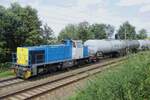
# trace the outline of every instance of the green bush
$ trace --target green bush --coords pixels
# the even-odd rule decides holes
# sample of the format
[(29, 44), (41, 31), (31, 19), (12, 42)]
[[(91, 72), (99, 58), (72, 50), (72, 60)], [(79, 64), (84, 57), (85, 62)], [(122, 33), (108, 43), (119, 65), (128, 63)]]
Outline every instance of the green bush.
[(0, 73), (6, 71), (11, 67), (11, 63), (9, 62), (5, 62), (7, 63), (0, 63)]
[(149, 100), (150, 98), (150, 52), (142, 52), (138, 54), (134, 54), (130, 56), (129, 57), (124, 63), (118, 66), (117, 67), (107, 71), (105, 71), (97, 75), (96, 76), (94, 80), (90, 81), (88, 81), (87, 87), (83, 90), (78, 91), (78, 93), (74, 96), (69, 99), (72, 100)]

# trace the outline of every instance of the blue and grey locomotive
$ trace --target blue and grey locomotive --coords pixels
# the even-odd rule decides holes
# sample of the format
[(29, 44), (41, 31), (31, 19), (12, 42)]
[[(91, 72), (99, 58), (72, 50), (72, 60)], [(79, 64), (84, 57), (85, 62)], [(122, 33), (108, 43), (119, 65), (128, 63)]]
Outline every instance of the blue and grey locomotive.
[(70, 67), (82, 60), (87, 60), (89, 56), (88, 49), (87, 47), (82, 44), (82, 41), (76, 40), (77, 41), (69, 40), (65, 40), (63, 44), (55, 45), (44, 45), (40, 46), (24, 47), (18, 47), (17, 50), (16, 58), (15, 58), (13, 58), (15, 62), (15, 59), (16, 59), (16, 62), (14, 64), (14, 72), (15, 72), (17, 77), (25, 78), (26, 79), (32, 76), (38, 75), (40, 73), (46, 72), (52, 69), (57, 68)]

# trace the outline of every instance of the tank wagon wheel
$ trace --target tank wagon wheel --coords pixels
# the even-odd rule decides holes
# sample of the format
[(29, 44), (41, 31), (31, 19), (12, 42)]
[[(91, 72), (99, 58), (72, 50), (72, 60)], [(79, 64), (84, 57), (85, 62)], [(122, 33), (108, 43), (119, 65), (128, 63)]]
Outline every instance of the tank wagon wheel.
[(104, 57), (103, 53), (100, 51), (99, 50), (96, 54), (96, 56), (99, 60), (100, 57)]
[(122, 55), (122, 51), (116, 53), (116, 57), (120, 57)]

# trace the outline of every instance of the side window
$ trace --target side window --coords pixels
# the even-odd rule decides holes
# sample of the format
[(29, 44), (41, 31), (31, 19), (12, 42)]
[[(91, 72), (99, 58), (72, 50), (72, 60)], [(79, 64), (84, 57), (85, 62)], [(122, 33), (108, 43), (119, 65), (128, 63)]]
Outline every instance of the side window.
[(30, 59), (29, 57), (30, 61), (29, 60), (30, 64), (32, 64), (43, 63), (45, 61), (45, 57), (44, 59), (45, 55), (44, 57), (45, 51), (43, 50), (32, 50), (34, 51), (30, 51)]
[(42, 54), (37, 54), (35, 55), (36, 57), (36, 63), (40, 63), (44, 62), (44, 55)]

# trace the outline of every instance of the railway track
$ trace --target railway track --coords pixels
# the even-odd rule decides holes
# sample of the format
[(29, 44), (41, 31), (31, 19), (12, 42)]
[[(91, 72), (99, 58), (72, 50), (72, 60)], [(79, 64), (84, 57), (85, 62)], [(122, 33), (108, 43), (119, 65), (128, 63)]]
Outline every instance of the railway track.
[(0, 89), (5, 87), (10, 86), (16, 84), (20, 84), (18, 83), (24, 82), (24, 80), (16, 78), (15, 76), (14, 78), (10, 78), (2, 80), (0, 80)]
[(10, 90), (0, 91), (0, 99), (5, 100), (9, 99), (10, 100), (23, 100), (30, 99), (43, 94), (47, 92), (52, 91), (54, 90), (62, 87), (73, 83), (88, 77), (94, 74), (99, 73), (99, 72), (111, 67), (111, 66), (115, 66), (123, 62), (121, 61), (125, 59), (126, 58), (118, 58), (120, 59), (116, 59), (109, 61), (107, 61), (99, 64), (89, 65), (91, 66), (81, 68), (67, 72), (57, 75), (43, 79), (37, 81), (30, 84), (24, 84), (23, 88), (18, 86), (18, 89), (16, 86), (15, 88)]
[[(24, 80), (23, 79), (19, 79), (14, 76), (8, 78), (0, 79), (0, 90), (3, 88), (9, 87), (15, 85), (23, 83), (26, 83), (31, 81), (35, 81), (43, 78), (48, 77), (51, 75), (51, 76), (54, 75), (58, 74), (59, 73), (56, 73), (52, 74), (48, 74), (34, 78), (31, 78), (30, 81)], [(107, 59), (108, 59), (108, 57), (104, 57), (106, 58), (100, 59), (103, 61)], [(74, 69), (73, 67), (72, 71)]]
[(2, 82), (9, 81), (10, 80), (15, 79), (17, 78), (13, 76), (13, 77), (4, 78), (0, 79), (0, 84)]

